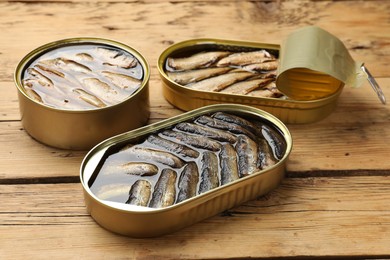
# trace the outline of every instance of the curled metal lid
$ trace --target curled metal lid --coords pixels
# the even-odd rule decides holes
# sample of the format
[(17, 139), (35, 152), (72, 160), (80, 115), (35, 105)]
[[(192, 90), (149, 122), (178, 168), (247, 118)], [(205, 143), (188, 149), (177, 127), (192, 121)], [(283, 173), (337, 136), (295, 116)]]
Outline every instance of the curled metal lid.
[(338, 38), (326, 31), (316, 26), (309, 26), (301, 29), (290, 34), (281, 46), (280, 61), (276, 83), (279, 90), (289, 97), (296, 100), (313, 100), (325, 97), (335, 93), (345, 85), (357, 87), (362, 83), (364, 78), (367, 78), (383, 104), (385, 102), (385, 98), (379, 86), (363, 64), (364, 63), (354, 61), (344, 44)]

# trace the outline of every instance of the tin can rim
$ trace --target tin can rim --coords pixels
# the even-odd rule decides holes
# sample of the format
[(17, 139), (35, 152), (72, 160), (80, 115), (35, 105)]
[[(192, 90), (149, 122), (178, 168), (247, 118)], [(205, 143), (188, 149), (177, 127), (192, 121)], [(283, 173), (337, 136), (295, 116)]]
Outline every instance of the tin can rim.
[[(263, 110), (246, 105), (236, 104), (217, 104), (203, 107), (161, 121), (111, 137), (101, 142), (91, 149), (84, 157), (80, 167), (80, 180), (84, 190), (93, 200), (113, 210), (129, 212), (136, 214), (154, 214), (157, 212), (169, 211), (186, 204), (193, 203), (196, 205), (196, 201), (206, 200), (213, 197), (226, 192), (234, 186), (238, 182), (248, 179), (254, 178), (260, 174), (266, 174), (286, 162), (292, 150), (293, 142), (291, 133), (285, 124), (279, 119), (273, 115)], [(114, 144), (123, 143), (127, 140), (151, 133), (159, 130), (190, 119), (203, 114), (220, 111), (227, 112), (245, 112), (264, 119), (280, 130), (286, 143), (286, 149), (284, 155), (275, 165), (271, 166), (266, 169), (239, 179), (225, 185), (216, 188), (176, 204), (163, 208), (156, 208), (140, 207), (119, 203), (105, 201), (98, 198), (94, 195), (88, 186), (87, 182), (91, 176), (86, 177), (85, 172), (87, 167), (95, 167), (89, 165), (91, 158), (100, 156), (94, 162), (95, 166), (101, 158), (110, 146)], [(131, 210), (135, 208), (137, 210)]]
[(204, 98), (204, 93), (207, 93), (211, 95), (218, 95), (235, 98), (240, 98), (245, 97), (245, 99), (256, 101), (261, 100), (265, 101), (274, 100), (282, 103), (300, 106), (317, 106), (340, 95), (343, 89), (342, 85), (333, 94), (321, 98), (309, 100), (295, 100), (291, 99), (269, 98), (238, 95), (239, 94), (234, 94), (215, 92), (210, 92), (193, 89), (188, 88), (175, 82), (169, 78), (164, 69), (166, 60), (171, 54), (178, 50), (198, 45), (205, 45), (209, 44), (246, 47), (255, 48), (266, 48), (280, 51), (280, 45), (277, 44), (263, 43), (248, 41), (231, 40), (211, 38), (196, 38), (178, 42), (171, 45), (161, 53), (157, 61), (157, 68), (161, 77), (165, 82), (169, 83), (171, 87), (178, 89), (182, 91), (189, 92), (196, 97)]
[[(148, 84), (150, 77), (150, 68), (149, 64), (139, 51), (130, 46), (118, 41), (103, 38), (93, 37), (74, 37), (72, 38), (67, 38), (47, 43), (36, 48), (31, 51), (24, 56), (17, 65), (14, 72), (14, 82), (19, 93), (20, 93), (26, 98), (37, 105), (47, 109), (67, 113), (87, 113), (96, 112), (112, 108), (120, 105), (140, 93)], [(140, 63), (144, 71), (144, 74), (141, 86), (132, 94), (120, 102), (106, 107), (89, 109), (76, 110), (53, 107), (36, 101), (27, 95), (22, 84), (23, 72), (30, 62), (47, 52), (55, 49), (71, 45), (77, 45), (79, 44), (100, 44), (118, 48), (126, 51), (135, 56)]]

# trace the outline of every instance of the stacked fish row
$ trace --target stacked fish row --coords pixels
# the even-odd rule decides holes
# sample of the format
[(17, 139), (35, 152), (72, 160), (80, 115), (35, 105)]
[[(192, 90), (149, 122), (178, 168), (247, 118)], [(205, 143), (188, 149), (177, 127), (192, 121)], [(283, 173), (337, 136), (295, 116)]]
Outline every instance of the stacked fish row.
[(121, 102), (135, 91), (141, 86), (142, 68), (138, 63), (137, 59), (130, 54), (118, 49), (99, 46), (87, 45), (79, 49), (76, 46), (60, 48), (44, 54), (35, 61), (26, 69), (22, 83), (27, 94), (36, 101), (53, 107), (65, 109), (81, 109), (100, 108)]
[(240, 52), (218, 51), (208, 51), (196, 53), (188, 56), (175, 58), (171, 57), (168, 58), (166, 68), (168, 77), (178, 84), (197, 90), (233, 94), (245, 95), (259, 97), (268, 97), (279, 98), (284, 95), (277, 89), (275, 84), (276, 70), (278, 66), (278, 60), (266, 50), (255, 50), (257, 51)]
[(95, 188), (97, 196), (101, 199), (110, 199), (119, 193), (127, 194), (127, 203), (140, 206), (147, 206), (155, 208), (167, 207), (231, 182), (264, 169), (273, 165), (283, 157), (285, 148), (285, 142), (276, 131), (265, 124), (255, 121), (250, 121), (240, 116), (221, 112), (217, 112), (212, 115), (202, 115), (189, 122), (178, 123), (172, 128), (149, 135), (143, 143), (128, 145), (117, 152), (108, 157), (98, 176), (102, 178), (119, 174), (123, 175), (138, 176), (132, 186), (126, 184), (114, 185), (110, 184)]

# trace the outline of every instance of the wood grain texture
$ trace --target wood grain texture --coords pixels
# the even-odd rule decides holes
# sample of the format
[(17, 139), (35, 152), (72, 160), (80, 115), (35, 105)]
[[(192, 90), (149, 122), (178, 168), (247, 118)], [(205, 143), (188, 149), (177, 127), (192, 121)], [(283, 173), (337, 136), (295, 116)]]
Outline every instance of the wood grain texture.
[(390, 100), (390, 1), (384, 0), (315, 1), (303, 0), (274, 1), (192, 0), (149, 0), (145, 1), (85, 0), (78, 1), (58, 0), (26, 1), (0, 1), (0, 227), (0, 259), (39, 259), (54, 258), (103, 259), (111, 258), (161, 259), (291, 258), (337, 257), (390, 258), (390, 213), (389, 209), (390, 161), (388, 157), (390, 150), (390, 108), (380, 104), (368, 83), (357, 89), (345, 87), (334, 112), (322, 121), (306, 125), (288, 125), (294, 140), (294, 146), (287, 167), (287, 178), (279, 188), (269, 194), (167, 236), (151, 239), (134, 239), (116, 235), (99, 227), (87, 213), (84, 205), (79, 177), (79, 168), (86, 151), (61, 150), (45, 146), (32, 139), (23, 128), (19, 112), (17, 93), (13, 80), (13, 73), (18, 63), (27, 53), (43, 44), (65, 38), (90, 36), (113, 39), (132, 46), (144, 55), (151, 67), (150, 90), (151, 112), (149, 124), (183, 113), (172, 106), (162, 96), (161, 83), (156, 66), (160, 53), (171, 44), (193, 38), (215, 38), (279, 44), (294, 30), (307, 25), (317, 25), (337, 36), (344, 42), (354, 59), (364, 61)]
[[(358, 60), (364, 60), (368, 65), (372, 64), (374, 76), (384, 76), (389, 62), (386, 56), (390, 53), (388, 20), (390, 3), (383, 1), (343, 1), (339, 2), (327, 1), (279, 1), (271, 2), (241, 1), (169, 2), (163, 1), (153, 2), (76, 2), (72, 3), (18, 2), (0, 2), (1, 15), (0, 26), (2, 35), (0, 52), (2, 56), (1, 65), (0, 77), (9, 79), (18, 61), (29, 51), (47, 42), (69, 37), (92, 36), (109, 38), (129, 44), (143, 53), (153, 66), (151, 71), (158, 72), (153, 69), (160, 52), (172, 43), (191, 38), (208, 37), (247, 40), (280, 44), (289, 33), (300, 27), (308, 25), (318, 25), (339, 37), (351, 51), (352, 56)], [(348, 10), (348, 15), (343, 14)], [(63, 27), (70, 22), (69, 26)]]
[[(316, 123), (305, 125), (288, 125), (294, 141), (293, 151), (290, 156), (287, 168), (293, 174), (303, 173), (309, 177), (321, 170), (323, 175), (333, 175), (338, 172), (345, 171), (353, 175), (353, 170), (373, 170), (373, 174), (379, 173), (383, 175), (386, 171), (390, 171), (390, 161), (388, 157), (390, 150), (388, 143), (390, 139), (390, 130), (388, 126), (390, 121), (390, 107), (381, 104), (369, 85), (365, 83), (361, 88), (346, 87), (339, 100), (336, 110), (326, 118)], [(3, 148), (0, 152), (0, 157), (4, 161), (0, 165), (0, 179), (10, 179), (21, 178), (78, 176), (80, 164), (86, 152), (78, 152), (54, 149), (41, 144), (32, 139), (26, 132), (18, 120), (12, 121), (6, 120), (0, 123), (0, 142)], [(156, 122), (180, 114), (179, 110), (172, 108), (162, 97), (161, 88), (157, 88), (157, 91), (151, 91), (152, 108), (150, 123)], [(379, 78), (378, 83), (383, 86), (384, 93), (390, 97), (390, 79)], [(17, 99), (14, 90), (12, 99)], [(14, 103), (15, 109), (17, 111), (17, 102)], [(157, 79), (155, 85), (161, 84)]]
[[(286, 179), (281, 186), (269, 194), (201, 222), (175, 233), (158, 238), (146, 239), (134, 239), (114, 234), (99, 227), (86, 213), (79, 184), (31, 185), (2, 185), (0, 196), (0, 229), (1, 255), (7, 259), (23, 257), (28, 258), (44, 258), (76, 256), (80, 258), (126, 258), (149, 259), (154, 257), (174, 259), (213, 258), (270, 257), (355, 256), (390, 256), (390, 211), (387, 204), (390, 198), (388, 187), (390, 183), (389, 177), (348, 177), (346, 178), (298, 178)], [(13, 250), (16, 244), (21, 250)]]

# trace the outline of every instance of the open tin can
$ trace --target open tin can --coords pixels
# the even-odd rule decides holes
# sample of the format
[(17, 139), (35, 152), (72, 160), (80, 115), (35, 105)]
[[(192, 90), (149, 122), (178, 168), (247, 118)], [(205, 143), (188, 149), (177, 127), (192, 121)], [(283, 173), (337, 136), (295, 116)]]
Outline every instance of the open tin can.
[(59, 148), (77, 150), (87, 150), (108, 137), (145, 125), (149, 117), (149, 100), (148, 85), (150, 74), (149, 65), (143, 56), (134, 49), (124, 44), (110, 40), (98, 38), (72, 38), (49, 43), (42, 46), (28, 53), (18, 64), (15, 72), (14, 79), (18, 92), (21, 117), (24, 128), (33, 138), (47, 145)]
[[(108, 230), (121, 234), (134, 237), (153, 237), (173, 232), (226, 210), (265, 194), (276, 188), (284, 178), (287, 160), (292, 148), (292, 140), (291, 135), (285, 125), (274, 116), (264, 111), (250, 106), (227, 104), (207, 106), (107, 139), (96, 146), (87, 154), (82, 163), (80, 171), (80, 177), (83, 188), (85, 201), (88, 211), (97, 223)], [(214, 118), (217, 114), (243, 118), (253, 123), (257, 122), (267, 129), (271, 129), (277, 138), (278, 142), (283, 148), (279, 150), (278, 160), (264, 168), (257, 168), (250, 173), (223, 183), (223, 174), (231, 174), (238, 172), (237, 165), (229, 168), (223, 168), (225, 158), (222, 154), (225, 146), (238, 147), (239, 139), (234, 145), (220, 140), (221, 148), (212, 152), (205, 150), (210, 148), (197, 149), (200, 155), (188, 157), (177, 154), (184, 149), (177, 149), (169, 153), (177, 155), (185, 163), (178, 166), (158, 166), (158, 172), (153, 175), (136, 176), (129, 172), (115, 173), (108, 170), (111, 162), (118, 162), (120, 152), (128, 159), (143, 153), (141, 145), (151, 141), (150, 137), (158, 138), (165, 137), (166, 132), (180, 132), (177, 128), (182, 125), (204, 117)], [(212, 153), (215, 158), (219, 158), (218, 171), (219, 185), (184, 199), (179, 199), (183, 191), (187, 190), (185, 182), (193, 177), (183, 174), (190, 165), (198, 165), (199, 180), (194, 184), (200, 190), (205, 179), (203, 172), (208, 170), (202, 166), (206, 154)], [(158, 184), (167, 167), (172, 171), (178, 171), (177, 180), (173, 186), (175, 191), (172, 196), (174, 201), (163, 206), (152, 206), (154, 198), (161, 192)], [(108, 190), (104, 187), (115, 187), (118, 180), (112, 180), (114, 175), (121, 180), (121, 187), (125, 182), (124, 197), (115, 197), (116, 189)], [(144, 194), (147, 188), (151, 198), (146, 200), (146, 204), (140, 204), (133, 198), (139, 194)], [(140, 179), (150, 181), (150, 186), (143, 186), (144, 189), (133, 192), (133, 188)], [(262, 133), (252, 136), (252, 140), (258, 138), (268, 135)], [(127, 153), (130, 149), (139, 149), (136, 155)], [(181, 143), (182, 139), (174, 136), (171, 141)], [(238, 156), (234, 155), (230, 159), (234, 161), (239, 161)], [(149, 144), (149, 149), (155, 149), (159, 146)], [(238, 134), (237, 138), (249, 138), (242, 134)], [(193, 149), (197, 144), (185, 144)]]
[(246, 52), (255, 52), (265, 50), (278, 60), (280, 52), (280, 46), (273, 44), (215, 39), (192, 39), (172, 45), (162, 52), (158, 60), (158, 68), (162, 81), (163, 93), (168, 102), (181, 109), (186, 111), (201, 107), (209, 104), (228, 103), (235, 103), (253, 106), (264, 110), (271, 113), (286, 123), (308, 123), (317, 121), (324, 118), (332, 112), (336, 106), (337, 100), (342, 91), (344, 84), (340, 81), (334, 92), (325, 97), (311, 100), (295, 100), (287, 98), (263, 97), (207, 91), (201, 91), (178, 83), (168, 76), (167, 61), (170, 58), (179, 58), (203, 52), (231, 52), (235, 53)]

